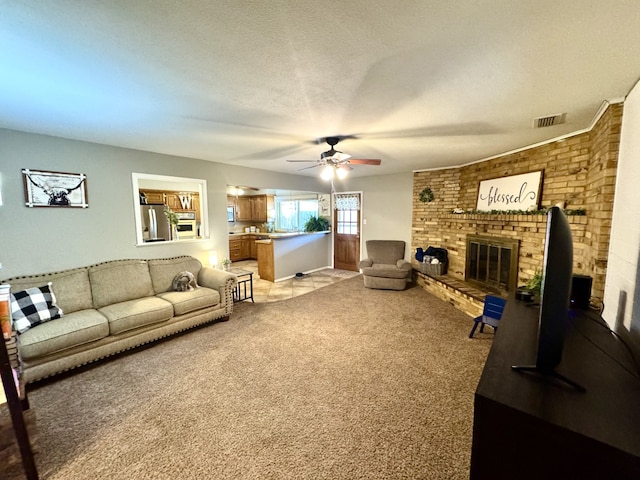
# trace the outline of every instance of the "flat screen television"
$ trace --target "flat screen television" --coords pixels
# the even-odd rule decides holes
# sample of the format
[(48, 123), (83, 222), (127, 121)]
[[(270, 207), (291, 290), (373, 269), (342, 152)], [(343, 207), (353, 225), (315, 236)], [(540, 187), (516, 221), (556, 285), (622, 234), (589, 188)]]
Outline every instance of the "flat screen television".
[(569, 222), (563, 211), (558, 207), (552, 207), (548, 213), (543, 263), (536, 359), (535, 365), (527, 366), (513, 366), (514, 370), (535, 372), (545, 375), (552, 376), (578, 389), (583, 390), (578, 384), (554, 371), (561, 361), (566, 327), (569, 319), (569, 315), (573, 268), (573, 242)]

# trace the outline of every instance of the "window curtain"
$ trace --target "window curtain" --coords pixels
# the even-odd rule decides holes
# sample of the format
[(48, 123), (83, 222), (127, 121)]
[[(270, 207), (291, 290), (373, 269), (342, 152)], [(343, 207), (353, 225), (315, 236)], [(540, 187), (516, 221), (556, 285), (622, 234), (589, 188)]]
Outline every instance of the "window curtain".
[(360, 210), (359, 194), (335, 194), (335, 210)]

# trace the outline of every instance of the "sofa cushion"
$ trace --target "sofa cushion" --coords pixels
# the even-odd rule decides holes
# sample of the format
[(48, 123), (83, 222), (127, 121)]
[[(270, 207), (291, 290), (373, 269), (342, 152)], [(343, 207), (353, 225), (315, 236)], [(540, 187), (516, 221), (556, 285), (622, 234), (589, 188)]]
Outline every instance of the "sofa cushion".
[(148, 266), (146, 260), (119, 260), (95, 265), (89, 268), (89, 275), (91, 284), (94, 307), (98, 309), (102, 307), (154, 295)]
[(370, 267), (366, 267), (362, 268), (362, 272), (364, 276), (378, 277), (382, 277), (399, 279), (403, 279), (407, 278), (410, 270), (410, 265), (408, 269), (402, 269), (398, 268), (394, 263), (393, 265), (387, 264), (381, 264), (377, 263)]
[(171, 303), (173, 307), (176, 316), (185, 314), (199, 309), (218, 305), (220, 302), (220, 296), (218, 291), (204, 287), (199, 287), (194, 290), (181, 292), (172, 291), (158, 294), (159, 297)]
[(70, 313), (55, 321), (42, 324), (29, 330), (18, 337), (20, 356), (26, 360), (42, 356), (94, 341), (108, 336), (109, 330), (107, 319), (97, 311), (92, 309)]
[(55, 292), (58, 306), (67, 314), (77, 311), (93, 308), (93, 302), (87, 266), (66, 271), (49, 273), (45, 274), (12, 278), (6, 282), (11, 284), (11, 288), (15, 291), (43, 285), (50, 281)]
[(152, 280), (153, 288), (155, 294), (167, 292), (173, 290), (173, 280), (179, 272), (187, 271), (192, 273), (196, 279), (203, 265), (196, 258), (189, 256), (181, 256), (167, 259), (154, 259), (148, 261), (150, 275)]
[(15, 330), (21, 334), (31, 328), (48, 321), (61, 318), (63, 313), (56, 303), (56, 298), (51, 287), (51, 281), (47, 284), (40, 287), (34, 287), (14, 292), (11, 293), (11, 313)]
[(105, 306), (99, 309), (99, 311), (108, 319), (110, 335), (114, 335), (143, 326), (168, 320), (173, 316), (173, 308), (172, 304), (158, 297), (151, 296), (127, 301)]

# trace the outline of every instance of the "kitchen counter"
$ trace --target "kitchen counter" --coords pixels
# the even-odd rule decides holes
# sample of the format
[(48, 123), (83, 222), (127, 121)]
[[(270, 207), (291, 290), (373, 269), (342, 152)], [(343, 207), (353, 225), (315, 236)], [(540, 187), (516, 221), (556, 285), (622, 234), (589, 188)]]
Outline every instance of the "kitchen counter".
[(272, 233), (262, 232), (252, 232), (248, 233), (244, 232), (229, 232), (229, 237), (239, 237), (245, 235), (255, 236), (269, 238), (274, 239), (287, 238), (299, 236), (303, 236), (325, 234), (330, 233), (330, 231), (326, 231), (314, 232), (276, 232)]
[(331, 236), (327, 235), (328, 231), (320, 232), (278, 233), (267, 234), (269, 238), (255, 241), (257, 250), (258, 265), (259, 278), (275, 282), (293, 277), (298, 273), (307, 273), (329, 267), (331, 263)]

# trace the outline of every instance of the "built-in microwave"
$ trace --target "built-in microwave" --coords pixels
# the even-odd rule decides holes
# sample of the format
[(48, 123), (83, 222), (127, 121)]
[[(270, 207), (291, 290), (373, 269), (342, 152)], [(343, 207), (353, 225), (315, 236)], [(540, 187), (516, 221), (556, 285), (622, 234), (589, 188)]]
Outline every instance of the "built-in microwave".
[(235, 220), (235, 216), (234, 207), (232, 206), (227, 206), (227, 218), (228, 222), (234, 222)]

